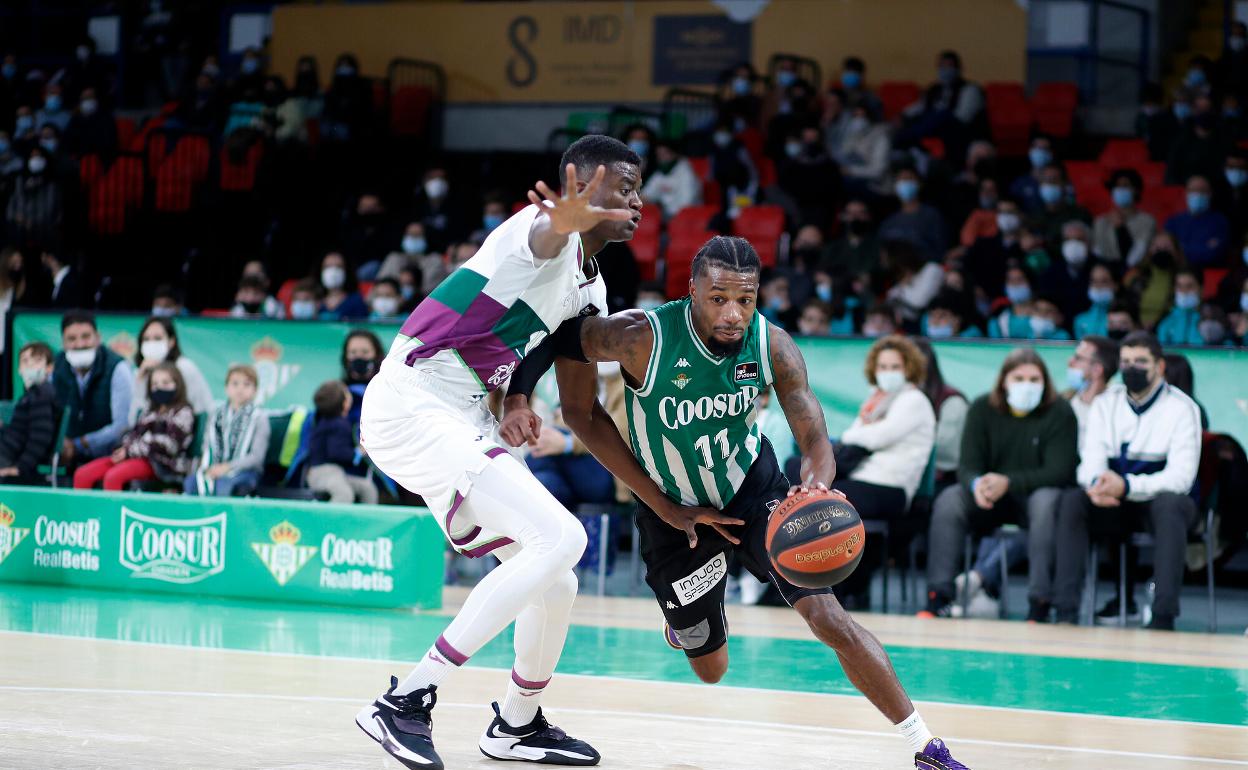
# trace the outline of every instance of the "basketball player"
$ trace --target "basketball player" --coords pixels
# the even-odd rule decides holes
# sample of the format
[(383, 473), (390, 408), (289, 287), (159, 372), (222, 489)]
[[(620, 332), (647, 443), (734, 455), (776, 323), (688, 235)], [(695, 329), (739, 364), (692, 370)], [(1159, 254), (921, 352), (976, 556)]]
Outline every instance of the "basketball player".
[[(637, 518), (647, 579), (665, 616), (665, 638), (672, 647), (684, 650), (695, 673), (706, 683), (718, 682), (728, 669), (727, 630), (723, 608), (727, 559), (731, 549), (758, 579), (772, 581), (820, 641), (834, 649), (848, 678), (897, 727), (915, 753), (915, 766), (927, 770), (965, 770), (940, 739), (933, 737), (906, 694), (878, 640), (846, 614), (830, 590), (792, 586), (772, 568), (764, 543), (768, 516), (787, 495), (809, 488), (827, 489), (836, 469), (821, 406), (809, 388), (804, 360), (788, 333), (768, 323), (756, 307), (761, 266), (757, 253), (745, 239), (717, 236), (706, 243), (694, 258), (688, 298), (648, 311), (628, 311), (605, 318), (582, 318), (568, 323), (550, 342), (563, 356), (556, 363), (564, 419), (601, 462), (634, 490), (639, 500)], [(791, 486), (778, 467), (771, 446), (757, 428), (755, 398), (769, 386), (774, 388), (803, 456), (801, 486)], [(537, 354), (512, 377), (501, 435), (512, 444), (536, 439), (541, 424), (527, 407), (528, 387), (544, 357)], [(595, 397), (594, 366), (576, 361), (619, 361), (625, 377), (631, 451)], [(717, 508), (734, 519), (731, 523), (715, 522), (700, 536), (692, 521), (668, 518), (654, 507), (653, 500)]]
[[(408, 317), (363, 399), (360, 442), (380, 471), (423, 498), (453, 546), (471, 557), (493, 552), (503, 563), (479, 581), (462, 608), (414, 670), (358, 714), (355, 722), (406, 767), (439, 770), (444, 767), (433, 746), (431, 713), (442, 681), (514, 620), (516, 658), (505, 698), (480, 740), (480, 751), (495, 759), (582, 766), (598, 764), (599, 754), (586, 742), (573, 738), (546, 722), (538, 703), (562, 653), (577, 582), (572, 570), (586, 547), (585, 530), (497, 439), (497, 425), (485, 404), (486, 396), (506, 381), (522, 358), (565, 320), (606, 308), (605, 289), (593, 255), (611, 241), (629, 241), (641, 217), (639, 157), (620, 141), (593, 135), (574, 142), (563, 156), (564, 188), (560, 196), (539, 181), (529, 197), (533, 203), (492, 232), (476, 255), (440, 284)], [(709, 521), (724, 517), (710, 510), (684, 510), (680, 515)]]

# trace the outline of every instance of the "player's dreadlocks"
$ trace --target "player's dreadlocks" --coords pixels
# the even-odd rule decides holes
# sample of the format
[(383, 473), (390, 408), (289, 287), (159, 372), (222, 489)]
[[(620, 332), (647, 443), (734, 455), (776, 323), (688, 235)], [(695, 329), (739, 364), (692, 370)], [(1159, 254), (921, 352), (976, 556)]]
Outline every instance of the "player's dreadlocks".
[(713, 265), (741, 273), (761, 273), (760, 258), (751, 244), (744, 238), (732, 236), (714, 236), (697, 253), (693, 259), (691, 271), (695, 279)]

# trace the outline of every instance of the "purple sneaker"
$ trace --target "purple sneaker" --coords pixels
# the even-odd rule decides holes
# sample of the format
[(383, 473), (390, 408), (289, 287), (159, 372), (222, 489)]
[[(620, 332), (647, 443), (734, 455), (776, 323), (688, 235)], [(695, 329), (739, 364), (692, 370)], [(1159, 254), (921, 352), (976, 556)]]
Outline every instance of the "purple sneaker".
[(923, 751), (915, 754), (915, 767), (919, 770), (970, 770), (967, 766), (954, 759), (943, 741), (939, 738), (933, 738), (926, 746)]

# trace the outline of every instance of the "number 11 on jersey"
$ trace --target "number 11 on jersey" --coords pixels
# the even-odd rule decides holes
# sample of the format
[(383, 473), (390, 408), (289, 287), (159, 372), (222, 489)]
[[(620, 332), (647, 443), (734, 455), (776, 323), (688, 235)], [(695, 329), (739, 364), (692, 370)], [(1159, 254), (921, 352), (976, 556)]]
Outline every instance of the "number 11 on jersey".
[[(703, 435), (694, 443), (694, 447), (703, 454), (703, 466), (709, 470), (714, 469), (714, 463), (712, 455), (711, 438), (709, 435)], [(728, 429), (724, 428), (715, 435), (714, 440), (720, 447), (722, 459), (727, 460), (730, 455), (730, 449), (728, 439)]]

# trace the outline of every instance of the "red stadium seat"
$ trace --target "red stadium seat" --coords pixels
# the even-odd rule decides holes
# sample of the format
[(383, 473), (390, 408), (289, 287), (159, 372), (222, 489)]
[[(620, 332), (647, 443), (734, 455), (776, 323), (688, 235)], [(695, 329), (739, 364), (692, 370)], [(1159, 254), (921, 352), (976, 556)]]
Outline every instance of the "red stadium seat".
[(1152, 215), (1156, 220), (1159, 229), (1163, 228), (1167, 220), (1175, 214), (1186, 210), (1185, 187), (1178, 185), (1169, 185), (1153, 188), (1146, 188), (1138, 208)]
[(758, 205), (744, 208), (732, 224), (732, 234), (747, 239), (755, 248), (763, 265), (767, 267), (774, 266), (776, 262), (779, 240), (784, 231), (785, 215), (782, 207), (773, 205)]
[(643, 213), (642, 219), (629, 245), (636, 261), (643, 281), (652, 281), (656, 279), (660, 245), (661, 214), (657, 209)]
[(434, 93), (425, 87), (409, 85), (398, 88), (390, 95), (390, 132), (392, 136), (423, 137), (427, 130), (434, 100)]
[(695, 255), (708, 240), (717, 234), (713, 232), (703, 231), (688, 231), (672, 237), (667, 249), (665, 267), (665, 294), (670, 299), (676, 299), (685, 296), (688, 292), (688, 283), (690, 279), (692, 262)]
[(1229, 272), (1228, 268), (1205, 268), (1203, 276), (1202, 299), (1211, 300), (1215, 298), (1218, 292), (1219, 286), (1222, 281)]
[(1033, 114), (1029, 105), (1024, 101), (993, 105), (990, 103), (988, 115), (991, 135), (1000, 155), (1008, 157), (1022, 156), (1027, 152), (1030, 142)]
[(1106, 177), (1105, 170), (1098, 162), (1090, 161), (1078, 161), (1068, 160), (1064, 164), (1069, 181), (1077, 188), (1103, 184)]
[[(778, 179), (774, 161), (769, 158), (764, 156), (758, 162), (758, 169), (759, 187), (762, 191), (776, 184)], [(715, 186), (717, 196), (715, 200), (718, 200), (718, 183)]]
[(885, 120), (890, 120), (899, 115), (909, 105), (919, 100), (922, 92), (916, 83), (908, 81), (882, 81), (878, 88), (878, 95), (881, 101)]
[(82, 157), (79, 163), (79, 178), (82, 189), (87, 190), (99, 179), (101, 178), (104, 172), (102, 163), (98, 154), (87, 154)]
[(990, 114), (995, 106), (1008, 107), (1026, 103), (1026, 94), (1022, 83), (1016, 82), (993, 81), (985, 83), (984, 87), (987, 106)]
[(711, 219), (718, 211), (718, 205), (703, 205), (686, 207), (673, 216), (668, 224), (669, 235), (674, 239), (680, 235), (693, 232), (700, 233), (707, 230)]
[(1077, 85), (1066, 82), (1040, 83), (1034, 92), (1031, 104), (1039, 130), (1056, 138), (1067, 138), (1072, 134), (1074, 118), (1079, 98)]
[[(721, 190), (719, 185), (712, 177), (710, 171), (710, 160), (706, 157), (690, 157), (689, 161), (695, 173), (702, 183), (703, 204), (719, 206), (721, 200)], [(760, 176), (762, 171), (760, 168)]]
[(765, 147), (765, 138), (763, 134), (760, 130), (753, 128), (746, 128), (737, 134), (736, 138), (741, 142), (756, 165), (761, 158), (765, 157), (764, 151)]
[(361, 296), (366, 298), (376, 283), (372, 281), (361, 281), (358, 286), (358, 292)]
[(1075, 187), (1077, 203), (1085, 208), (1094, 216), (1098, 216), (1112, 209), (1112, 198), (1109, 192), (1103, 184), (1097, 183)]
[(1150, 158), (1145, 140), (1141, 139), (1120, 139), (1109, 139), (1099, 157), (1100, 164), (1108, 170), (1133, 167), (1138, 168), (1143, 164), (1150, 162)]
[(937, 137), (926, 137), (920, 140), (921, 147), (932, 157), (938, 159), (943, 159), (945, 156), (946, 148), (943, 140)]
[(282, 303), (288, 316), (290, 312), (290, 306), (294, 289), (299, 279), (288, 279), (281, 284), (276, 293), (275, 298)]
[(257, 142), (247, 149), (242, 163), (234, 163), (229, 152), (223, 148), (219, 154), (219, 163), (220, 167), (219, 186), (222, 191), (229, 192), (246, 192), (254, 189), (259, 166), (263, 156), (264, 148), (262, 142)]
[(1146, 161), (1135, 166), (1142, 179), (1145, 188), (1163, 186), (1166, 168), (1165, 162), (1156, 162)]
[(124, 149), (128, 149), (136, 133), (137, 128), (134, 120), (130, 118), (116, 117), (115, 121), (118, 143), (118, 147)]
[(204, 309), (199, 312), (199, 317), (212, 318), (226, 318), (231, 317), (231, 309), (213, 308), (211, 309)]

